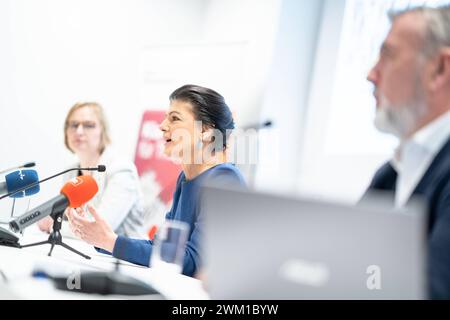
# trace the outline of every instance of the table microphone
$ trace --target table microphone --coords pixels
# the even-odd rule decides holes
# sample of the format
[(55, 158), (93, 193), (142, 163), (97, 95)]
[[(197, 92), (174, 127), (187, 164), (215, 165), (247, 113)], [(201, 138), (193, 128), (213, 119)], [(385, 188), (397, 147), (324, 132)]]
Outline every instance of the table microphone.
[(71, 171), (79, 170), (88, 171), (92, 171), (105, 172), (106, 170), (106, 166), (104, 165), (99, 165), (96, 167), (84, 168), (80, 168), (78, 167), (65, 170), (59, 173), (39, 181), (37, 181), (28, 185), (15, 190), (8, 193), (4, 195), (0, 196), (0, 200), (7, 197), (11, 196), (15, 194), (31, 188), (33, 188), (42, 183), (46, 181)]
[(266, 121), (259, 123), (253, 123), (242, 127), (243, 130), (255, 130), (257, 131), (262, 129), (269, 128), (273, 126), (273, 124), (272, 120), (266, 120)]
[[(39, 181), (38, 175), (35, 170), (30, 169), (28, 170), (19, 170), (9, 173), (5, 177), (5, 182), (0, 182), (0, 195), (7, 193), (11, 194), (11, 197), (15, 198), (19, 198), (32, 195), (38, 193), (40, 189), (40, 185), (34, 185), (35, 183)], [(20, 192), (19, 190), (24, 189), (22, 188), (26, 188), (25, 191)], [(31, 187), (32, 183), (35, 187)]]
[(73, 208), (77, 208), (81, 206), (92, 199), (98, 191), (98, 186), (94, 178), (90, 176), (79, 176), (68, 181), (62, 188), (59, 195), (51, 199), (46, 202), (11, 221), (9, 225), (11, 229), (15, 232), (21, 231), (30, 225), (50, 215), (61, 213), (68, 207)]

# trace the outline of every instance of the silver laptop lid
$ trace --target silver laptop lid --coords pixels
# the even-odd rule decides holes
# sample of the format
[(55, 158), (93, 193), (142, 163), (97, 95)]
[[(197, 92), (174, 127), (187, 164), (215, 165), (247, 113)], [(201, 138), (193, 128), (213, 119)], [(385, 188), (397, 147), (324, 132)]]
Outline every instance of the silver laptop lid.
[(207, 187), (203, 191), (206, 220), (205, 248), (207, 283), (212, 298), (217, 299), (422, 299), (426, 288), (425, 277), (425, 247), (424, 206), (420, 200), (413, 200), (407, 209), (397, 212), (384, 203), (384, 197), (375, 197), (358, 206), (351, 206), (244, 191)]

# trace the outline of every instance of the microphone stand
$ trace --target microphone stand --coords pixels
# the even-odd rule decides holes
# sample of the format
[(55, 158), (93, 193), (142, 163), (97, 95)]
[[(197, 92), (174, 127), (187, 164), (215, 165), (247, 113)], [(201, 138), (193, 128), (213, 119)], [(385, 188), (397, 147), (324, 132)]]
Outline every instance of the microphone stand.
[(16, 198), (13, 198), (13, 203), (11, 213), (11, 220), (14, 216), (15, 204)]
[(49, 236), (48, 240), (44, 241), (20, 246), (23, 248), (41, 245), (47, 244), (51, 244), (51, 247), (48, 256), (51, 256), (53, 250), (55, 245), (59, 245), (81, 256), (86, 259), (90, 259), (92, 258), (80, 252), (66, 244), (62, 240), (61, 228), (63, 217), (64, 211), (50, 215), (53, 219), (53, 229)]
[[(16, 242), (11, 243), (11, 241), (3, 239), (2, 233), (6, 232), (0, 226), (0, 245), (5, 245), (1, 242), (4, 242), (8, 245), (21, 248), (35, 246), (45, 244), (51, 244), (51, 249), (48, 255), (50, 257), (55, 245), (60, 245), (69, 250), (87, 259), (91, 259), (89, 256), (85, 255), (64, 243), (62, 240), (62, 236), (60, 232), (62, 221), (63, 212), (59, 213), (55, 213), (50, 215), (54, 219), (53, 226), (53, 230), (48, 239), (48, 240), (36, 243), (23, 246)], [(78, 170), (105, 172), (107, 168), (103, 165), (98, 165), (97, 167), (85, 168), (74, 168), (68, 169), (59, 173), (16, 190), (2, 196), (0, 196), (0, 200), (7, 197), (26, 190), (46, 181), (71, 171)], [(25, 164), (24, 167), (34, 166), (34, 162), (29, 164)]]

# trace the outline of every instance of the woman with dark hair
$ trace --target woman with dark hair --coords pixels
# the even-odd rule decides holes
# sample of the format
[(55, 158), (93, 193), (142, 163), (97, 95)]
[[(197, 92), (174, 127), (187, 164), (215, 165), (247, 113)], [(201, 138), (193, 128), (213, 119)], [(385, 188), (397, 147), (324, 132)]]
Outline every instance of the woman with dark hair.
[[(206, 182), (219, 185), (245, 185), (244, 179), (238, 169), (233, 165), (227, 162), (227, 141), (231, 132), (234, 127), (234, 123), (231, 112), (221, 95), (210, 89), (193, 85), (186, 85), (174, 91), (170, 97), (170, 106), (165, 119), (160, 125), (165, 141), (164, 153), (181, 164), (182, 170), (178, 179), (171, 210), (166, 214), (166, 220), (178, 220), (188, 223), (190, 227), (188, 240), (186, 245), (183, 269), (183, 275), (194, 276), (201, 266), (200, 247), (201, 237), (204, 220), (200, 199), (200, 187)], [(93, 206), (88, 206), (88, 210), (96, 221), (87, 220), (81, 208), (71, 209), (68, 215), (71, 227), (74, 233), (83, 240), (95, 246), (111, 253), (114, 257), (142, 265), (148, 265), (152, 250), (152, 241), (133, 239), (116, 235)]]

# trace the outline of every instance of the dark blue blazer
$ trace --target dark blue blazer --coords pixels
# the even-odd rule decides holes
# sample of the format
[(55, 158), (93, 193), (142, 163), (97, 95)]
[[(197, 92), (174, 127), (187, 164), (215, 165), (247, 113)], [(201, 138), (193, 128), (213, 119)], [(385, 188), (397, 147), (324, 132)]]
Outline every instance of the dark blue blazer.
[[(422, 195), (427, 202), (429, 215), (427, 228), (428, 232), (428, 261), (427, 266), (429, 289), (429, 297), (433, 299), (450, 299), (450, 140), (448, 140), (435, 157), (431, 164), (414, 191), (413, 195)], [(395, 191), (396, 186), (397, 174), (390, 163), (386, 163), (377, 171), (369, 187), (368, 191), (373, 190)]]
[[(244, 187), (245, 183), (244, 179), (237, 167), (230, 163), (224, 163), (209, 169), (191, 180), (187, 180), (185, 174), (181, 172), (178, 179), (176, 189), (174, 195), (172, 207), (166, 216), (166, 220), (177, 220), (186, 222), (190, 227), (188, 239), (185, 252), (183, 267), (183, 274), (194, 277), (203, 266), (202, 242), (205, 224), (205, 217), (206, 213), (202, 206), (202, 194), (201, 187), (206, 183), (219, 186)], [(112, 253), (114, 257), (148, 267), (150, 258), (152, 254), (153, 242), (148, 240), (135, 239), (119, 236), (116, 241)]]

